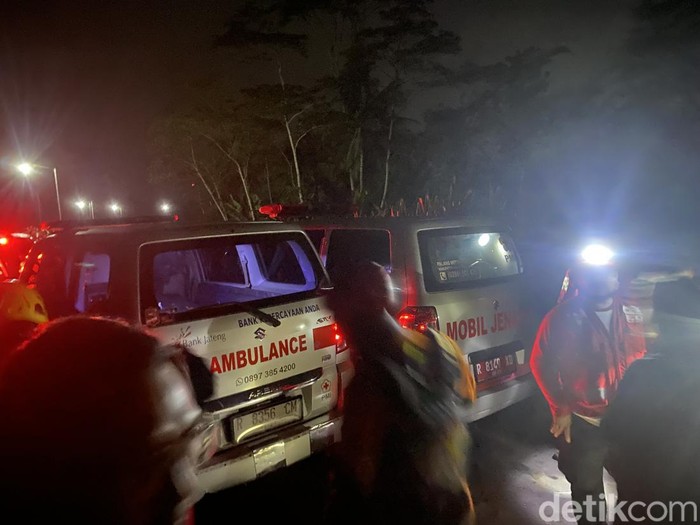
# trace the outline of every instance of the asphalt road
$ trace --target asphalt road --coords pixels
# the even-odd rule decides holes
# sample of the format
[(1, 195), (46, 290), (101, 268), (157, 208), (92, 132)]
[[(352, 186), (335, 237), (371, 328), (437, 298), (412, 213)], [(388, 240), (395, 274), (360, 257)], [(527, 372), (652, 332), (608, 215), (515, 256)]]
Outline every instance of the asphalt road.
[[(476, 506), (478, 525), (518, 525), (541, 524), (540, 508), (543, 503), (553, 501), (555, 493), (568, 492), (568, 484), (559, 471), (553, 456), (556, 450), (549, 432), (549, 413), (541, 396), (537, 395), (532, 398), (470, 425), (473, 442), (473, 464), (469, 475)], [(308, 460), (269, 475), (255, 482), (219, 493), (205, 496), (197, 508), (197, 525), (250, 523), (302, 523), (306, 525), (320, 524), (328, 486), (324, 455), (318, 455)], [(561, 495), (561, 502), (569, 498)], [(608, 485), (609, 490), (614, 490), (614, 485)]]

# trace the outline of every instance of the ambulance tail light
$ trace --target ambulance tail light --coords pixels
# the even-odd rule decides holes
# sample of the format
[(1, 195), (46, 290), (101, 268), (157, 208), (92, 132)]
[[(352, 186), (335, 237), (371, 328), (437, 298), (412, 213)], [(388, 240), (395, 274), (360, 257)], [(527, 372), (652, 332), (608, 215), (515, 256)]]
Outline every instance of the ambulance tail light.
[(336, 354), (339, 354), (347, 350), (348, 348), (347, 342), (339, 327), (337, 323), (333, 323), (333, 332), (334, 332), (333, 336), (336, 349)]
[(314, 328), (313, 333), (313, 346), (314, 350), (319, 350), (334, 346), (337, 354), (339, 354), (347, 350), (347, 342), (338, 325), (336, 323), (330, 324), (318, 328)]
[(420, 332), (425, 332), (430, 328), (435, 330), (439, 330), (439, 318), (436, 308), (431, 306), (407, 306), (400, 311), (397, 317), (399, 323), (402, 327), (414, 330)]
[[(342, 353), (348, 350), (348, 344), (337, 323), (334, 323), (333, 326), (335, 346), (336, 346), (336, 354)], [(339, 368), (337, 377), (338, 379), (338, 388), (336, 409), (341, 412), (343, 411), (345, 398), (345, 389), (347, 385), (343, 383), (343, 374)]]

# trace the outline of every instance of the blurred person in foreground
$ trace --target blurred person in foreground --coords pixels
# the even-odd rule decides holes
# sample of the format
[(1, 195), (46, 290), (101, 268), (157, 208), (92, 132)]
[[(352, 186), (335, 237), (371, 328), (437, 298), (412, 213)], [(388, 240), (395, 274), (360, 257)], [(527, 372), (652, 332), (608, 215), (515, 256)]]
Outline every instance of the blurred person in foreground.
[(606, 444), (600, 429), (601, 419), (615, 396), (620, 382), (630, 364), (645, 355), (646, 347), (642, 312), (638, 307), (624, 302), (619, 293), (619, 277), (617, 268), (612, 264), (591, 265), (581, 261), (573, 271), (579, 286), (579, 294), (554, 307), (541, 322), (534, 344), (530, 363), (533, 374), (550, 407), (552, 418), (551, 434), (557, 439), (559, 468), (569, 481), (578, 523), (606, 523), (604, 479), (604, 467)]
[(207, 438), (207, 429), (183, 364), (185, 359), (179, 348), (161, 345), (155, 338), (120, 321), (86, 317), (68, 317), (47, 323), (29, 340), (11, 353), (0, 371), (0, 462), (3, 474), (0, 478), (0, 508), (7, 523), (52, 523), (124, 525), (147, 525), (183, 523), (192, 518), (192, 506), (200, 495), (195, 476), (195, 463), (201, 458)]
[(457, 416), (455, 401), (475, 399), (475, 384), (456, 342), (433, 330), (420, 333), (402, 328), (388, 312), (393, 302), (393, 293), (388, 274), (382, 266), (368, 261), (343, 268), (337, 275), (334, 289), (329, 296), (329, 305), (354, 354), (356, 372), (345, 393), (344, 420), (336, 457), (337, 492), (331, 506), (329, 523), (468, 524), (474, 520), (473, 506), (467, 482), (467, 456), (469, 444), (467, 430)]
[(38, 325), (48, 322), (48, 313), (43, 299), (36, 289), (30, 288), (17, 281), (0, 282), (0, 362), (14, 349), (27, 339)]
[[(653, 321), (657, 334), (648, 357), (632, 364), (620, 385), (618, 394), (603, 420), (602, 429), (609, 442), (609, 454), (607, 465), (617, 484), (618, 502), (625, 511), (633, 501), (643, 503), (631, 517), (647, 517), (643, 522), (651, 522), (645, 507), (656, 500), (666, 505), (672, 502), (687, 503), (685, 520), (680, 514), (684, 507), (675, 507), (676, 515), (662, 520), (652, 520), (656, 523), (698, 523), (700, 499), (700, 411), (697, 404), (700, 399), (700, 290), (696, 279), (685, 278), (656, 285), (653, 298)], [(657, 509), (652, 516), (661, 517), (661, 510)]]

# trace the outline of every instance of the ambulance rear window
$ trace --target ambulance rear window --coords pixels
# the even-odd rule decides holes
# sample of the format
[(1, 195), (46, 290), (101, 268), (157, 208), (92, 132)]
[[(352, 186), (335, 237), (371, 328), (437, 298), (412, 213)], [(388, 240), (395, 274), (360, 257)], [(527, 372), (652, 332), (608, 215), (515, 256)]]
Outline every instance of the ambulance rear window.
[(436, 291), (450, 289), (457, 289), (494, 280), (512, 277), (522, 273), (521, 263), (512, 240), (508, 235), (493, 231), (467, 232), (457, 229), (418, 231), (418, 236), (426, 291)]
[(141, 248), (141, 275), (148, 276), (143, 282), (141, 293), (143, 305), (156, 307), (159, 311), (178, 314), (201, 311), (217, 306), (255, 303), (258, 307), (281, 302), (314, 293), (324, 274), (314, 250), (307, 237), (300, 233), (270, 233), (160, 242), (146, 245)]

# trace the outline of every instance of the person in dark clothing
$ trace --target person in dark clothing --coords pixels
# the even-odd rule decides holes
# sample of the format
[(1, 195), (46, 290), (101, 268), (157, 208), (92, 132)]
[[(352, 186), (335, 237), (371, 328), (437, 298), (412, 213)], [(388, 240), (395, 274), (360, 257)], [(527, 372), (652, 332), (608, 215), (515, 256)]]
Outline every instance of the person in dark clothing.
[(463, 525), (473, 521), (473, 509), (466, 478), (467, 430), (457, 417), (454, 403), (458, 398), (471, 399), (475, 398), (475, 384), (457, 344), (438, 332), (430, 330), (420, 333), (403, 329), (387, 311), (392, 301), (392, 290), (388, 275), (382, 266), (367, 262), (339, 271), (329, 302), (354, 354), (355, 374), (346, 390), (341, 441), (333, 455), (336, 490), (327, 521), (334, 524), (385, 524), (424, 525), (439, 523), (445, 525)]
[(205, 420), (192, 388), (181, 349), (161, 342), (149, 334), (122, 321), (101, 318), (77, 316), (47, 322), (28, 340), (10, 354), (0, 369), (0, 412), (3, 418), (0, 427), (0, 507), (7, 523), (69, 523), (73, 525), (133, 525), (182, 524), (192, 516), (192, 506), (202, 494), (196, 480), (196, 465), (206, 457), (212, 425)]
[[(652, 351), (648, 357), (632, 364), (620, 385), (618, 394), (604, 418), (601, 427), (609, 445), (609, 452), (606, 466), (617, 482), (618, 502), (628, 502), (623, 509), (635, 501), (647, 506), (653, 502), (686, 502), (684, 520), (678, 513), (653, 523), (697, 523), (700, 500), (700, 413), (697, 406), (700, 395), (700, 289), (694, 280), (686, 278), (670, 282), (656, 284), (653, 300), (653, 320), (658, 336), (650, 347)], [(639, 504), (636, 516), (646, 518), (645, 522), (653, 522)], [(660, 508), (651, 515), (658, 518), (663, 516)], [(680, 513), (683, 507), (677, 505), (672, 511)]]
[(600, 511), (605, 495), (603, 478), (606, 444), (599, 428), (601, 419), (615, 395), (620, 381), (631, 363), (646, 354), (642, 311), (635, 306), (624, 302), (620, 296), (618, 271), (613, 265), (587, 266), (582, 263), (577, 270), (580, 291), (578, 295), (559, 304), (546, 315), (541, 324), (534, 344), (531, 360), (532, 372), (551, 409), (552, 417), (551, 433), (557, 438), (559, 468), (571, 485), (571, 497), (578, 507), (578, 523), (605, 523), (605, 517)]

